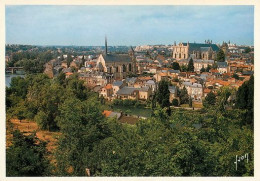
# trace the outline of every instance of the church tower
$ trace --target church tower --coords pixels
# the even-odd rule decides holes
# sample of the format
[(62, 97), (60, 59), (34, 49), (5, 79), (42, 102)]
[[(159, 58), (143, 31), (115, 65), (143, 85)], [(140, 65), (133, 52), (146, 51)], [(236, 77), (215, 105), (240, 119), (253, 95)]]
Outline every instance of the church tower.
[(107, 48), (107, 36), (105, 36), (105, 55), (109, 54), (108, 53)]

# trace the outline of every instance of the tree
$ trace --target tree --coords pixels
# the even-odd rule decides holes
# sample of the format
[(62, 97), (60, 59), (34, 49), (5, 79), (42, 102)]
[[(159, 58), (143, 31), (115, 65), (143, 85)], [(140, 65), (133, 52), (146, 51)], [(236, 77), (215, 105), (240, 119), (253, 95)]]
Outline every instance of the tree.
[(239, 80), (239, 77), (235, 72), (232, 77), (236, 79), (237, 80)]
[(240, 109), (244, 109), (247, 110), (245, 116), (245, 121), (250, 124), (253, 124), (254, 120), (254, 76), (251, 76), (249, 80), (249, 81), (244, 82), (239, 88), (236, 95), (236, 104), (235, 102), (236, 107)]
[(170, 94), (169, 87), (169, 82), (163, 79), (159, 82), (158, 87), (158, 88), (156, 92), (156, 99), (159, 104), (162, 108), (167, 107), (169, 107), (170, 104), (169, 99)]
[(183, 89), (181, 89), (179, 97), (180, 97), (180, 104), (187, 104), (189, 102), (189, 98), (188, 93), (186, 87), (183, 87)]
[(213, 69), (217, 69), (218, 67), (217, 63), (215, 61), (214, 64), (212, 66)]
[(178, 62), (173, 62), (172, 65), (172, 69), (176, 70), (180, 70), (180, 66)]
[(192, 99), (190, 95), (189, 100), (189, 107), (192, 107)]
[(193, 59), (191, 57), (188, 64), (188, 68), (187, 71), (194, 72), (194, 68)]
[(216, 61), (217, 60), (219, 62), (224, 62), (225, 60), (225, 54), (223, 50), (221, 48), (217, 53)]
[(55, 155), (58, 165), (58, 174), (61, 175), (86, 176), (86, 168), (90, 169), (93, 175), (95, 169), (91, 162), (91, 153), (95, 145), (105, 138), (110, 134), (104, 121), (104, 117), (101, 112), (99, 108), (99, 102), (93, 100), (85, 101), (81, 101), (75, 98), (67, 98), (63, 104), (61, 104), (59, 108), (60, 114), (56, 119), (61, 131), (62, 135), (58, 142), (58, 147)]
[(179, 102), (178, 99), (173, 99), (172, 101), (172, 105), (175, 106), (179, 106)]
[(205, 72), (210, 72), (208, 71), (212, 68), (209, 64), (205, 70)]
[(64, 72), (60, 72), (57, 77), (57, 80), (60, 85), (65, 85), (66, 74)]
[(206, 70), (203, 66), (200, 71), (201, 72), (206, 72)]
[(68, 54), (67, 57), (67, 66), (70, 67), (70, 64), (73, 60), (71, 54)]
[(83, 54), (82, 59), (82, 64), (85, 68), (85, 58)]
[(208, 96), (206, 96), (204, 101), (203, 102), (203, 106), (206, 107), (212, 106), (215, 105), (216, 101), (216, 97), (214, 93), (211, 91), (211, 92), (206, 95)]
[(188, 71), (188, 67), (185, 65), (181, 65), (181, 71), (183, 72), (187, 72)]
[(13, 139), (12, 144), (6, 151), (6, 175), (10, 177), (10, 176), (14, 177), (15, 176), (45, 176), (49, 175), (49, 162), (46, 157), (46, 155), (47, 151), (45, 145), (47, 144), (43, 142), (38, 139), (35, 135), (25, 136), (17, 130), (13, 132)]
[(250, 47), (246, 47), (245, 52), (246, 53), (250, 53), (251, 52), (251, 48)]

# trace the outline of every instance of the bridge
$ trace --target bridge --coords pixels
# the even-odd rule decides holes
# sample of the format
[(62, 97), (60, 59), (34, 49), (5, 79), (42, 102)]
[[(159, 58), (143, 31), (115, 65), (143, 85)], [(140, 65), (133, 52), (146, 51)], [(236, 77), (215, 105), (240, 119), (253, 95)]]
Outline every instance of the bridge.
[(23, 70), (23, 67), (7, 67), (6, 69), (6, 73), (12, 73), (12, 74), (16, 73), (17, 70)]

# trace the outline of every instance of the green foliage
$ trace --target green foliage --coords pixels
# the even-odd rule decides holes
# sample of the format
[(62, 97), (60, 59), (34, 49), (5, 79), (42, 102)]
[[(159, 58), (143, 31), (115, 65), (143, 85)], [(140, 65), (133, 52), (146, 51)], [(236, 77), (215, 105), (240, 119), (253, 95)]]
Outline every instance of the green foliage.
[(66, 78), (66, 74), (64, 72), (60, 72), (57, 77), (57, 80), (59, 84), (64, 86), (66, 82), (65, 83)]
[(68, 54), (67, 57), (67, 66), (70, 67), (70, 64), (73, 60), (72, 56), (70, 55), (72, 54)]
[(58, 106), (64, 102), (68, 98), (77, 98), (81, 100), (87, 100), (88, 91), (85, 87), (83, 81), (79, 80), (78, 79), (77, 75), (71, 77), (65, 80), (64, 74), (60, 73), (57, 78), (53, 80), (48, 78), (45, 74), (28, 75), (24, 78), (14, 78), (9, 88), (7, 88), (7, 100), (8, 110), (6, 110), (19, 119), (35, 119), (41, 129), (46, 130), (57, 130), (59, 129), (56, 122), (55, 123), (55, 118), (59, 115)]
[(167, 107), (171, 106), (170, 105), (169, 98), (170, 94), (169, 87), (169, 82), (163, 79), (159, 82), (158, 86), (158, 90), (157, 88), (155, 95), (156, 93), (156, 100), (158, 103), (162, 108)]
[(235, 73), (231, 76), (237, 80), (239, 80), (239, 76)]
[(173, 99), (172, 101), (172, 105), (175, 106), (179, 106), (179, 102), (178, 99)]
[(187, 104), (189, 102), (189, 98), (188, 93), (186, 87), (183, 87), (183, 90), (182, 88), (179, 95), (180, 99), (180, 104)]
[(188, 65), (187, 71), (192, 72), (194, 72), (194, 65), (193, 60), (194, 59), (190, 58)]
[(47, 51), (43, 52), (34, 51), (30, 52), (31, 51), (27, 51), (25, 52), (21, 52), (13, 53), (11, 57), (11, 61), (9, 61), (7, 66), (13, 67), (14, 66), (19, 66), (23, 67), (24, 71), (28, 74), (33, 73), (42, 73), (44, 69), (44, 64), (53, 59), (53, 55), (51, 51)]
[(189, 100), (189, 107), (192, 107), (192, 99), (190, 95)]
[(35, 135), (25, 136), (17, 130), (13, 132), (13, 138), (12, 145), (8, 148), (6, 150), (6, 174), (8, 177), (13, 176), (11, 177), (20, 176), (46, 176), (48, 175), (50, 170), (49, 171), (50, 166), (48, 161), (46, 157), (46, 152), (45, 143), (37, 139)]
[(250, 53), (252, 51), (250, 47), (246, 47), (245, 52), (246, 53)]
[(215, 94), (211, 91), (211, 92), (206, 95), (208, 96), (206, 96), (204, 101), (203, 102), (203, 106), (206, 107), (212, 106), (216, 104), (216, 98)]
[(206, 72), (206, 70), (203, 66), (200, 70), (200, 72)]
[(139, 101), (137, 100), (126, 99), (124, 100), (118, 99), (114, 99), (112, 103), (112, 105), (119, 106), (127, 106), (125, 107), (130, 106), (130, 107), (132, 106), (136, 107), (140, 107), (141, 105)]
[(216, 105), (219, 110), (222, 111), (226, 110), (226, 107), (229, 103), (229, 101), (228, 101), (234, 90), (229, 87), (225, 86), (223, 87), (221, 87), (217, 92), (217, 98)]
[(176, 70), (180, 70), (180, 66), (178, 62), (173, 62), (172, 65), (172, 69)]
[[(56, 119), (62, 133), (62, 137), (59, 139), (58, 148), (56, 153), (56, 157), (58, 165), (58, 174), (65, 175), (82, 176), (86, 175), (85, 170), (87, 168), (91, 168), (92, 166), (90, 163), (90, 154), (93, 150), (94, 145), (106, 137), (109, 133), (104, 122), (104, 118), (99, 109), (98, 102), (87, 102), (83, 102), (75, 98), (71, 98), (66, 100), (63, 104), (59, 106), (60, 115)], [(73, 168), (73, 172), (68, 172), (68, 168)]]
[(66, 87), (69, 91), (73, 91), (72, 92), (75, 96), (81, 100), (86, 100), (88, 91), (84, 85), (84, 81), (78, 79), (78, 75), (76, 74), (75, 74), (71, 76), (67, 79), (66, 80)]
[(254, 76), (251, 76), (249, 80), (249, 81), (244, 82), (240, 88), (239, 86), (239, 88), (236, 95), (236, 102), (235, 104), (237, 108), (241, 109), (245, 109), (247, 110), (244, 116), (245, 116), (246, 123), (253, 125), (254, 121)]
[(205, 70), (205, 72), (210, 72), (208, 71), (212, 68), (209, 64)]
[(181, 68), (180, 68), (182, 72), (187, 72), (188, 70), (188, 66), (184, 65), (181, 65)]
[(225, 60), (225, 54), (223, 50), (221, 48), (217, 53), (216, 61), (220, 62), (224, 62)]

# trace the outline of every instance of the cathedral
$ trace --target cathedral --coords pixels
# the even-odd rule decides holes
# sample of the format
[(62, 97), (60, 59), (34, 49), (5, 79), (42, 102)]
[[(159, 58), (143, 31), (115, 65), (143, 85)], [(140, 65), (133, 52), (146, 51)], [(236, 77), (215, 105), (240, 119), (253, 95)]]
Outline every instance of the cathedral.
[(126, 78), (126, 76), (132, 73), (135, 74), (136, 72), (136, 61), (133, 48), (132, 47), (128, 54), (112, 54), (108, 53), (107, 44), (107, 37), (105, 40), (105, 53), (98, 56), (96, 64), (96, 70), (100, 72), (105, 72), (111, 74), (113, 74), (114, 79), (121, 79)]
[(187, 59), (190, 57), (194, 59), (210, 60), (214, 60), (216, 57), (217, 52), (219, 51), (219, 47), (215, 44), (212, 44), (212, 41), (207, 40), (204, 44), (202, 43), (179, 43), (177, 46), (175, 42), (173, 48), (173, 58), (177, 60)]

